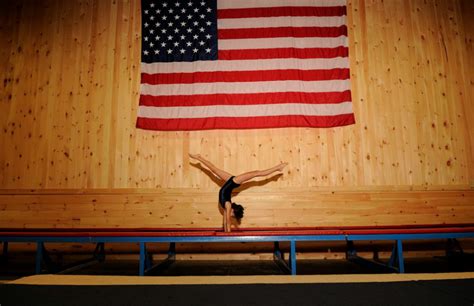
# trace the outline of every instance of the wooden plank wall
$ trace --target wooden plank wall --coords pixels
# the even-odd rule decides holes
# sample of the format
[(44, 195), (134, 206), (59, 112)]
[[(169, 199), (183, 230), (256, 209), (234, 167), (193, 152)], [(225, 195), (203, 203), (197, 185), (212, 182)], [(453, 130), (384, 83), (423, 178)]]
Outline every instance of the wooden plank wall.
[[(134, 189), (133, 193), (172, 193), (176, 197), (165, 204), (158, 201), (152, 211), (167, 210), (160, 205), (172, 205), (180, 216), (162, 223), (188, 225), (193, 219), (192, 199), (202, 199), (217, 214), (215, 197), (218, 187), (203, 171), (189, 163), (188, 152), (199, 152), (231, 173), (272, 166), (282, 160), (290, 163), (282, 178), (261, 183), (241, 194), (242, 199), (252, 207), (263, 201), (277, 197), (276, 207), (289, 210), (298, 204), (311, 219), (298, 219), (300, 223), (315, 224), (315, 219), (328, 224), (354, 219), (352, 208), (347, 211), (348, 215), (328, 214), (329, 208), (318, 210), (318, 204), (308, 214), (308, 198), (322, 204), (325, 192), (365, 192), (366, 199), (374, 199), (371, 195), (385, 190), (398, 191), (396, 198), (404, 196), (405, 207), (423, 216), (426, 206), (411, 199), (436, 198), (441, 190), (471, 190), (474, 186), (474, 92), (473, 61), (474, 5), (470, 0), (437, 1), (407, 0), (348, 0), (348, 17), (353, 101), (357, 123), (353, 126), (331, 129), (294, 128), (234, 131), (228, 130), (186, 132), (154, 132), (135, 129), (138, 99), (140, 55), (140, 1), (111, 0), (41, 1), (0, 1), (0, 74), (3, 85), (0, 95), (0, 186), (3, 192), (0, 220), (12, 226), (26, 226), (10, 211), (12, 199), (32, 189), (41, 194), (41, 190), (58, 190), (57, 195), (72, 194), (79, 190), (109, 189)], [(372, 224), (377, 222), (402, 223), (403, 217), (395, 220), (378, 208), (376, 199), (357, 207), (375, 212), (368, 219), (357, 219)], [(263, 220), (266, 211), (262, 210), (246, 224), (292, 224), (285, 215), (274, 212), (273, 218)], [(464, 201), (464, 213), (441, 220), (466, 222), (474, 209)], [(197, 225), (218, 225), (220, 221), (213, 215), (210, 221), (198, 216)], [(60, 215), (53, 212), (50, 221), (59, 227), (64, 223)], [(97, 222), (116, 224), (119, 220), (100, 217)], [(387, 204), (390, 210), (396, 211), (400, 202), (395, 200)], [(88, 216), (80, 214), (68, 217), (69, 223)], [(26, 206), (19, 205), (13, 211), (24, 210)], [(439, 222), (439, 218), (434, 217), (424, 221)]]
[[(91, 190), (73, 193), (63, 190), (23, 192), (13, 191), (8, 192), (4, 191), (0, 194), (0, 227), (23, 228), (41, 228), (46, 227), (69, 228), (131, 227), (135, 228), (146, 227), (150, 228), (159, 227), (220, 227), (222, 223), (222, 213), (218, 207), (215, 192), (190, 189), (170, 189), (157, 191), (131, 190)], [(242, 220), (241, 227), (268, 227), (277, 226), (296, 227), (301, 226), (386, 225), (474, 223), (474, 191), (382, 191), (376, 192), (322, 191), (299, 189), (297, 190), (272, 190), (268, 192), (257, 190), (246, 190), (236, 196), (235, 201), (244, 203), (246, 210), (245, 216)]]

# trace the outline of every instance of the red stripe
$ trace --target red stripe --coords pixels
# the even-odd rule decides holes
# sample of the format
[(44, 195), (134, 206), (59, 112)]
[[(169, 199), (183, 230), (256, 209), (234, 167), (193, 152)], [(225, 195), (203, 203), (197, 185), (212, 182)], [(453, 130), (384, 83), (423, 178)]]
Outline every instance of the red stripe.
[(197, 228), (175, 228), (177, 227), (169, 228), (164, 227), (156, 228), (90, 228), (86, 227), (84, 228), (0, 228), (0, 234), (3, 234), (3, 232), (9, 232), (13, 231), (25, 233), (26, 234), (32, 232), (62, 232), (66, 233), (71, 232), (112, 232), (110, 231), (119, 232), (151, 232), (149, 231), (158, 232), (168, 232), (199, 231), (201, 232), (218, 231), (223, 229), (214, 227), (210, 228), (201, 227)]
[(162, 107), (169, 106), (197, 106), (220, 105), (242, 105), (267, 104), (290, 103), (328, 104), (334, 104), (344, 102), (351, 101), (351, 93), (349, 90), (342, 92), (332, 92), (314, 93), (292, 92), (265, 93), (245, 94), (223, 94), (201, 95), (189, 95), (161, 96), (157, 97), (148, 95), (140, 95), (140, 105), (147, 106), (158, 106)]
[(335, 68), (337, 69), (317, 70), (302, 70), (294, 69), (280, 70), (228, 71), (199, 72), (189, 73), (162, 73), (152, 74), (142, 73), (140, 82), (153, 85), (162, 84), (191, 84), (202, 83), (225, 82), (250, 82), (269, 81), (292, 80), (310, 81), (331, 80), (336, 80), (349, 79), (349, 69), (345, 68)]
[(209, 118), (177, 119), (163, 119), (137, 118), (137, 128), (156, 130), (167, 130), (171, 131), (186, 130), (232, 129), (243, 129), (266, 128), (299, 127), (334, 127), (355, 124), (354, 114), (344, 114), (335, 116), (273, 116), (269, 117), (223, 118), (219, 117)]
[(241, 18), (270, 17), (293, 16), (342, 16), (346, 15), (346, 6), (336, 6), (334, 7), (279, 7), (257, 8), (226, 9), (219, 9), (217, 12), (218, 19)]
[(452, 228), (467, 228), (467, 231), (470, 231), (474, 229), (474, 223), (462, 223), (460, 224), (411, 224), (389, 225), (366, 225), (344, 226), (323, 226), (313, 227), (309, 226), (305, 227), (260, 227), (240, 228), (233, 230), (233, 232), (258, 231), (284, 231), (289, 230), (293, 231), (300, 230), (340, 230), (344, 231), (355, 230), (370, 230), (393, 229), (399, 229), (403, 230), (408, 229), (419, 229), (423, 228), (427, 229)]
[(474, 232), (474, 228), (464, 227), (460, 228), (429, 228), (407, 229), (372, 229), (362, 230), (349, 230), (343, 232), (348, 235), (359, 235), (382, 234), (411, 234), (434, 233), (445, 233), (468, 232)]
[(203, 231), (181, 232), (139, 232), (141, 231), (126, 232), (126, 233), (114, 230), (113, 232), (102, 231), (94, 232), (96, 231), (88, 232), (66, 232), (62, 231), (58, 232), (50, 232), (52, 231), (43, 232), (37, 231), (25, 233), (25, 232), (4, 232), (0, 233), (4, 236), (19, 237), (181, 237), (204, 236), (215, 236), (217, 232), (213, 231)]
[(238, 39), (261, 38), (290, 37), (332, 37), (347, 36), (347, 29), (346, 24), (338, 27), (283, 27), (261, 28), (227, 29), (220, 29), (218, 32), (218, 39)]
[(297, 58), (301, 59), (316, 58), (323, 58), (348, 57), (348, 47), (342, 47), (330, 48), (279, 48), (267, 49), (223, 50), (218, 50), (218, 56), (219, 60), (240, 60), (261, 59), (284, 58)]
[(235, 232), (236, 231), (228, 232), (215, 232), (216, 236), (293, 236), (302, 235), (306, 236), (313, 235), (343, 235), (344, 233), (343, 231), (335, 229), (330, 230), (306, 230), (308, 231), (300, 230), (294, 231), (290, 230), (284, 231), (257, 231)]

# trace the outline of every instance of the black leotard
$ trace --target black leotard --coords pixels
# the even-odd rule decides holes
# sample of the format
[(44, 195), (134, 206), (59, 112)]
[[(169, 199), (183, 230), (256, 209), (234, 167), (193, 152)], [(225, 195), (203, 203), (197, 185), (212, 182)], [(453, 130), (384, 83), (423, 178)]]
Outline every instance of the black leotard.
[(234, 176), (230, 177), (221, 188), (219, 192), (219, 202), (222, 207), (225, 208), (225, 204), (227, 201), (231, 202), (231, 195), (233, 190), (241, 185), (238, 184), (233, 181)]

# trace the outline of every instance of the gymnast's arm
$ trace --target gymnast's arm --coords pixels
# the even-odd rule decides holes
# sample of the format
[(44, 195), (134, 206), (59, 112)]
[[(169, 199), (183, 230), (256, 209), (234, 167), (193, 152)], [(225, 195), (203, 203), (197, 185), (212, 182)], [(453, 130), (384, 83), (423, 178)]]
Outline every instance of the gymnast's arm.
[(231, 232), (231, 221), (232, 207), (230, 202), (226, 202), (225, 205), (224, 216), (224, 231), (227, 232)]
[(226, 213), (226, 209), (224, 209), (223, 216), (223, 229), (225, 233), (227, 230), (227, 222)]

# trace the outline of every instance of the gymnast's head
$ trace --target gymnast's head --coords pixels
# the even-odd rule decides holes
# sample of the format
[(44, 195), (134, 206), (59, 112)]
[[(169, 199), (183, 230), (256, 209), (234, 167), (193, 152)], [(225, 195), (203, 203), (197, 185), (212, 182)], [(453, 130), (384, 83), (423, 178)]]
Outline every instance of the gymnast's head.
[(231, 207), (233, 212), (233, 216), (238, 220), (242, 219), (244, 214), (244, 207), (241, 205), (234, 203), (232, 203)]

